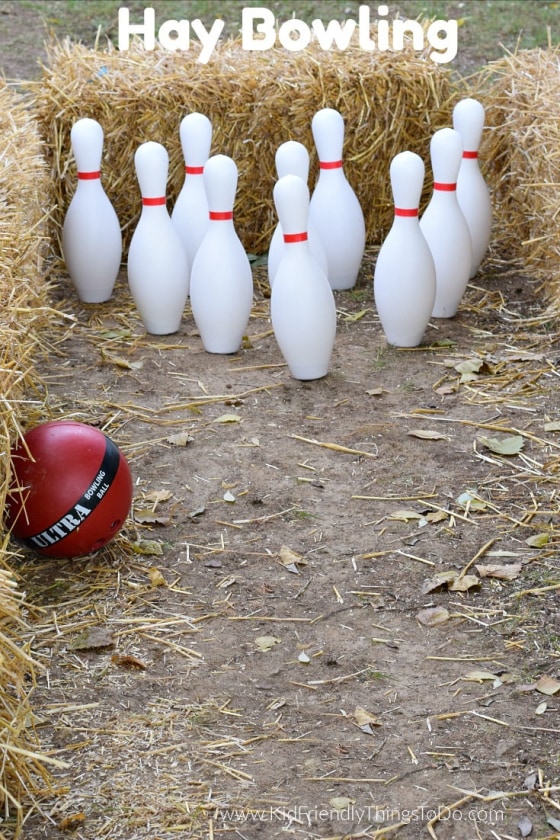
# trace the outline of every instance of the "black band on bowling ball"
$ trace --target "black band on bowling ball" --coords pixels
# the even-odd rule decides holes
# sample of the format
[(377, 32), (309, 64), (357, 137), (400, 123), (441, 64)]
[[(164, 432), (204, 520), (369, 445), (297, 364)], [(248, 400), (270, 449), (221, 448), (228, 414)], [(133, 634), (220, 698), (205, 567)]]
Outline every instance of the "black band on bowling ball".
[(22, 539), (23, 543), (35, 549), (45, 549), (59, 542), (76, 530), (101, 502), (105, 494), (109, 489), (117, 473), (120, 461), (120, 452), (118, 447), (105, 435), (106, 445), (104, 456), (97, 472), (87, 489), (77, 502), (56, 522), (36, 535)]

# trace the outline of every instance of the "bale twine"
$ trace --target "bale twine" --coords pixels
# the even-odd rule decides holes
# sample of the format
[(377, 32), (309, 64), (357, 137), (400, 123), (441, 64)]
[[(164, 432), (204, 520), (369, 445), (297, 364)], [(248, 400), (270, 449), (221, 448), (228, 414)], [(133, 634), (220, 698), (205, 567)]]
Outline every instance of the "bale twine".
[[(21, 426), (31, 414), (40, 414), (42, 402), (34, 367), (50, 314), (47, 302), (47, 289), (42, 273), (46, 244), (46, 209), (49, 200), (48, 179), (37, 125), (23, 100), (2, 82), (0, 86), (0, 144), (2, 149), (0, 171), (0, 504), (3, 511), (10, 478), (10, 450), (20, 433)], [(3, 533), (0, 539), (0, 756), (0, 815), (18, 836), (26, 806), (40, 788), (48, 787), (48, 777), (43, 760), (38, 752), (38, 740), (33, 729), (29, 693), (35, 677), (36, 665), (21, 639), (25, 626), (23, 619), (23, 599), (10, 566), (14, 559), (9, 551), (7, 534)]]
[(481, 155), (488, 168), (488, 180), (492, 190), (494, 206), (494, 247), (523, 261), (535, 276), (542, 276), (544, 294), (553, 308), (560, 308), (560, 100), (558, 92), (560, 84), (560, 46), (546, 49), (523, 50), (488, 64), (475, 83), (475, 93), (485, 105), (488, 130), (484, 132)]
[(364, 209), (368, 244), (379, 244), (392, 223), (393, 209), (388, 169), (393, 155), (407, 149), (420, 153), (428, 165), (430, 135), (449, 120), (448, 101), (452, 91), (451, 73), (405, 42), (403, 51), (378, 53), (354, 48), (326, 51), (313, 42), (300, 54), (276, 47), (266, 51), (245, 51), (236, 38), (221, 43), (207, 64), (197, 62), (197, 52), (177, 53), (162, 50), (146, 51), (141, 42), (132, 43), (129, 51), (118, 52), (109, 44), (105, 51), (67, 42), (51, 44), (41, 80), (33, 87), (38, 120), (48, 147), (48, 159), (52, 174), (54, 235), (60, 245), (60, 227), (75, 187), (76, 173), (70, 146), (70, 129), (77, 119), (88, 116), (99, 121), (106, 135), (101, 179), (123, 227), (126, 248), (139, 216), (141, 203), (134, 167), (134, 152), (140, 143), (150, 140), (162, 143), (171, 155), (168, 195), (170, 209), (184, 181), (184, 165), (179, 137), (179, 123), (186, 114), (197, 110), (208, 116), (213, 125), (212, 154), (221, 153), (234, 158), (240, 172), (235, 209), (235, 226), (248, 253), (266, 253), (277, 220), (271, 192), (277, 177), (274, 156), (279, 144), (294, 139), (306, 145), (311, 156), (310, 187), (315, 183), (318, 167), (311, 131), (311, 119), (318, 109), (329, 106), (342, 112), (346, 128), (344, 151), (345, 172)]

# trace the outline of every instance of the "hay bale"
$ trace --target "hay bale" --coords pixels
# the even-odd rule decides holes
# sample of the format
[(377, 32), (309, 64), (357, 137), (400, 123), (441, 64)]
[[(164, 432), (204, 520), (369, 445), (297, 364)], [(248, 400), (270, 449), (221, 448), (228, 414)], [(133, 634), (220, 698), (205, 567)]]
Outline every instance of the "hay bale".
[[(24, 100), (0, 83), (0, 142), (2, 150), (0, 172), (0, 504), (3, 511), (10, 478), (10, 450), (27, 418), (39, 412), (42, 401), (39, 394), (34, 364), (41, 349), (41, 337), (51, 316), (47, 301), (47, 288), (42, 273), (47, 244), (46, 213), (49, 195), (47, 173), (37, 126)], [(20, 639), (25, 626), (22, 617), (22, 599), (9, 566), (13, 558), (8, 551), (8, 539), (5, 534), (0, 541), (0, 755), (0, 806), (2, 815), (17, 835), (24, 815), (25, 801), (49, 781), (38, 751), (38, 742), (33, 730), (29, 694), (37, 668)], [(25, 399), (31, 391), (33, 401)]]
[[(30, 699), (35, 673), (39, 668), (21, 641), (21, 635), (27, 628), (22, 618), (23, 597), (18, 591), (16, 580), (10, 571), (0, 569), (0, 753), (2, 757), (0, 777), (0, 810), (15, 838), (19, 835), (26, 807), (30, 807), (37, 792), (51, 789), (51, 780), (47, 765), (51, 760), (41, 754), (39, 741), (33, 726), (34, 719)], [(7, 537), (0, 547), (1, 556), (7, 557)]]
[(475, 93), (485, 105), (487, 127), (481, 149), (481, 158), (487, 163), (487, 176), (494, 202), (494, 247), (523, 261), (535, 275), (544, 277), (543, 290), (553, 308), (560, 308), (560, 227), (560, 100), (558, 93), (560, 74), (560, 46), (554, 48), (523, 50), (489, 64), (475, 82)]
[(53, 177), (54, 233), (60, 245), (60, 228), (75, 186), (76, 175), (70, 148), (70, 130), (76, 119), (87, 116), (98, 120), (106, 133), (102, 175), (104, 186), (120, 218), (127, 246), (140, 212), (140, 195), (134, 170), (133, 154), (139, 144), (150, 139), (163, 143), (170, 153), (169, 202), (170, 208), (183, 184), (184, 168), (179, 136), (179, 121), (192, 110), (206, 114), (213, 123), (212, 152), (230, 155), (239, 167), (239, 184), (235, 210), (236, 227), (247, 252), (266, 253), (277, 220), (271, 194), (276, 178), (274, 156), (279, 144), (290, 139), (304, 143), (311, 155), (310, 186), (314, 184), (318, 169), (311, 131), (311, 119), (316, 110), (327, 106), (340, 110), (347, 124), (344, 151), (345, 171), (363, 206), (369, 245), (378, 244), (392, 223), (392, 200), (388, 172), (393, 155), (408, 148), (422, 155), (428, 166), (430, 133), (449, 121), (452, 86), (449, 70), (413, 49), (409, 42), (401, 52), (367, 52), (356, 47), (341, 51), (324, 51), (314, 42), (301, 54), (275, 47), (263, 52), (244, 50), (239, 40), (223, 41), (207, 64), (198, 63), (196, 52), (176, 53), (161, 50), (145, 51), (142, 42), (133, 43), (128, 51), (90, 49), (67, 41), (51, 45), (41, 79), (33, 88), (39, 124), (48, 146), (48, 157)]
[(0, 84), (0, 134), (2, 151), (0, 171), (0, 450), (0, 499), (3, 508), (10, 470), (9, 455), (10, 447), (19, 433), (21, 420), (32, 407), (25, 399), (25, 392), (37, 388), (34, 364), (40, 351), (41, 333), (52, 314), (48, 304), (48, 288), (42, 273), (47, 250), (47, 209), (49, 205), (49, 182), (37, 125), (24, 100), (4, 85)]

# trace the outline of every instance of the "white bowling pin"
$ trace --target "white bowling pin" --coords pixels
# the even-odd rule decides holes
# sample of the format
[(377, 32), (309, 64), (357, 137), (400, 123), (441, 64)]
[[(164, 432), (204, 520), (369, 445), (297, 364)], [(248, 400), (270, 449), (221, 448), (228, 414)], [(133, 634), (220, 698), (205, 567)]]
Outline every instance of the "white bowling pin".
[(485, 118), (484, 106), (478, 100), (467, 98), (457, 103), (453, 111), (453, 127), (460, 133), (463, 143), (463, 156), (457, 180), (457, 199), (468, 224), (472, 238), (473, 256), (470, 277), (474, 277), (480, 266), (490, 243), (492, 223), (492, 206), (488, 187), (480, 170), (478, 156), (479, 149)]
[(457, 201), (456, 186), (458, 172), (461, 164), (463, 147), (460, 134), (452, 128), (442, 128), (433, 134), (430, 145), (430, 154), (434, 181), (432, 197), (420, 221), (420, 227), (430, 247), (436, 268), (436, 295), (432, 316), (440, 318), (450, 318), (455, 315), (469, 281), (472, 261), (472, 245), (470, 232), (465, 218)]
[(304, 180), (295, 175), (286, 175), (278, 180), (273, 191), (274, 201), (282, 229), (285, 246), (275, 277), (271, 295), (271, 319), (277, 342), (293, 377), (299, 380), (311, 380), (324, 377), (328, 371), (336, 333), (336, 308), (332, 289), (325, 273), (310, 248), (308, 238), (309, 190)]
[(122, 236), (118, 217), (101, 183), (100, 172), (104, 138), (103, 129), (97, 121), (84, 117), (73, 124), (71, 131), (71, 142), (78, 173), (78, 184), (65, 216), (62, 232), (62, 249), (67, 269), (79, 298), (86, 303), (99, 303), (110, 299), (120, 267), (122, 258)]
[(189, 265), (187, 256), (180, 238), (172, 222), (166, 206), (166, 194), (169, 160), (168, 152), (163, 145), (149, 140), (137, 148), (134, 159), (137, 177), (142, 197), (142, 211), (130, 243), (128, 257), (128, 278), (131, 294), (147, 332), (156, 335), (164, 335), (176, 332), (180, 326), (188, 294)]
[(436, 269), (430, 249), (420, 229), (418, 212), (425, 172), (424, 162), (416, 153), (406, 151), (396, 155), (391, 162), (390, 175), (395, 211), (393, 224), (379, 251), (374, 272), (374, 297), (380, 321), (389, 344), (402, 347), (414, 347), (420, 344), (431, 316), (436, 294)]
[(354, 287), (360, 269), (365, 248), (365, 221), (359, 201), (345, 175), (343, 165), (344, 121), (342, 115), (334, 109), (327, 108), (317, 111), (312, 120), (312, 132), (319, 159), (319, 176), (310, 200), (310, 220), (317, 227), (327, 253), (329, 281), (333, 289), (348, 289)]
[(185, 166), (185, 179), (172, 211), (171, 217), (185, 247), (191, 268), (197, 250), (208, 227), (208, 205), (203, 177), (204, 167), (209, 157), (212, 138), (212, 125), (209, 119), (201, 113), (193, 112), (184, 117), (180, 124), (180, 136)]
[[(307, 185), (309, 174), (309, 154), (306, 148), (302, 143), (295, 141), (287, 141), (279, 146), (276, 152), (275, 159), (278, 179), (290, 174), (299, 176)], [(268, 256), (268, 275), (271, 288), (284, 248), (283, 231), (280, 223), (278, 223), (271, 239)], [(308, 239), (310, 248), (316, 257), (328, 277), (328, 263), (326, 250), (316, 225), (309, 219), (308, 228)]]
[(227, 354), (234, 353), (239, 349), (249, 321), (253, 298), (253, 285), (252, 272), (248, 257), (234, 227), (233, 210), (238, 178), (237, 166), (230, 157), (220, 154), (209, 158), (204, 171), (204, 181), (209, 209), (209, 227), (196, 253), (192, 267), (190, 292), (192, 313), (206, 351), (210, 353)]

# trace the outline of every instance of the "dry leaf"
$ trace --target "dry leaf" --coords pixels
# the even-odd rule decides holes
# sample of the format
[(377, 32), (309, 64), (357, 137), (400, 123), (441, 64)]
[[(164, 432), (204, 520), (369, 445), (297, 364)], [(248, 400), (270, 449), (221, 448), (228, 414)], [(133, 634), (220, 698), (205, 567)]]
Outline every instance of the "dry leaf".
[(194, 438), (186, 432), (182, 432), (167, 437), (166, 442), (176, 446), (184, 447), (193, 442)]
[(339, 812), (349, 808), (354, 804), (356, 800), (341, 796), (342, 797), (334, 797), (328, 801), (333, 809)]
[(134, 512), (134, 520), (140, 524), (149, 524), (165, 526), (169, 525), (171, 522), (171, 517), (166, 514), (159, 514), (152, 509), (142, 509)]
[(291, 549), (287, 545), (282, 545), (279, 552), (279, 556), (280, 560), (283, 565), (288, 565), (300, 563), (302, 560), (302, 556)]
[(354, 713), (354, 719), (357, 726), (364, 732), (368, 734), (373, 734), (372, 726), (382, 726), (382, 724), (376, 716), (370, 713), (361, 706), (356, 706)]
[(528, 546), (539, 548), (545, 546), (549, 541), (549, 535), (544, 533), (540, 533), (531, 536), (524, 541)]
[(68, 646), (70, 650), (79, 651), (102, 649), (113, 646), (113, 631), (106, 626), (98, 626), (87, 629), (77, 636)]
[(518, 454), (523, 447), (524, 443), (523, 436), (517, 435), (501, 439), (481, 437), (479, 439), (482, 444), (491, 451), (497, 454), (509, 456)]
[(539, 678), (535, 685), (535, 690), (548, 696), (552, 696), (560, 690), (560, 681), (545, 675)]
[(131, 547), (134, 553), (149, 556), (159, 556), (163, 555), (163, 547), (158, 541), (152, 540), (141, 540), (131, 543)]
[(276, 645), (281, 643), (281, 639), (273, 636), (260, 636), (255, 639), (255, 643), (259, 651), (266, 652), (272, 649)]
[(537, 715), (541, 715), (545, 713), (548, 707), (548, 705), (546, 701), (542, 701), (537, 707), (535, 711), (536, 716)]
[(449, 515), (446, 511), (442, 510), (437, 511), (429, 512), (425, 515), (425, 519), (430, 523), (436, 523), (447, 519)]
[(228, 423), (236, 423), (241, 422), (241, 418), (238, 414), (224, 414), (212, 421), (212, 422), (225, 424)]
[(467, 575), (461, 576), (460, 572), (449, 570), (438, 573), (431, 578), (424, 582), (421, 590), (423, 594), (427, 594), (432, 591), (446, 584), (448, 585), (448, 589), (452, 591), (467, 591), (474, 586), (479, 585), (480, 581), (475, 575)]
[(167, 583), (161, 572), (155, 567), (151, 567), (148, 571), (150, 582), (153, 587), (166, 586)]
[(463, 508), (472, 511), (480, 511), (485, 510), (487, 506), (485, 502), (475, 497), (467, 491), (459, 496), (455, 501)]
[(518, 676), (516, 674), (509, 672), (501, 673), (499, 678), (502, 683), (506, 684), (510, 683), (514, 683), (518, 680)]
[(436, 390), (436, 394), (445, 396), (453, 393), (457, 390), (455, 385), (447, 384), (449, 385), (443, 385), (437, 388)]
[(224, 495), (223, 497), (224, 501), (228, 502), (229, 503), (234, 503), (236, 499), (236, 498), (228, 489)]
[(307, 565), (307, 561), (299, 554), (295, 552), (285, 545), (282, 545), (279, 552), (280, 563), (289, 571), (295, 574), (299, 574), (298, 565)]
[(450, 583), (448, 587), (450, 591), (458, 591), (463, 592), (467, 591), (471, 588), (480, 584), (480, 580), (474, 575), (465, 575), (463, 576), (458, 576), (454, 581)]
[(560, 431), (560, 421), (552, 421), (544, 424), (544, 427), (543, 427), (545, 431)]
[(167, 490), (157, 490), (149, 493), (145, 496), (145, 500), (148, 501), (153, 502), (155, 506), (162, 502), (168, 501), (173, 495), (171, 491)]
[(417, 613), (416, 618), (422, 625), (431, 627), (444, 623), (449, 619), (449, 613), (447, 609), (437, 605), (436, 607), (424, 609)]
[(453, 365), (455, 370), (461, 374), (460, 383), (464, 383), (473, 381), (477, 379), (477, 375), (485, 364), (483, 360), (479, 359), (468, 359)]
[(425, 581), (422, 587), (422, 594), (427, 594), (438, 588), (455, 580), (458, 576), (458, 572), (452, 570), (450, 571), (444, 571), (437, 573), (431, 578)]
[(303, 650), (298, 656), (298, 661), (301, 663), (305, 664), (309, 664), (311, 660), (310, 661), (310, 657)]
[(454, 365), (454, 369), (458, 372), (464, 375), (465, 374), (470, 375), (479, 372), (483, 365), (484, 361), (480, 359), (469, 359)]
[(430, 440), (450, 440), (449, 436), (443, 433), (439, 432), (428, 430), (415, 429), (417, 430), (412, 430), (407, 433), (410, 436), (416, 437), (421, 439)]
[(474, 565), (481, 577), (490, 577), (507, 580), (513, 580), (518, 576), (522, 568), (522, 563), (511, 563), (513, 564), (501, 565), (496, 565), (492, 564), (484, 565)]
[(480, 670), (476, 670), (467, 673), (461, 679), (465, 681), (481, 682), (486, 681), (490, 681), (494, 682), (500, 678), (498, 676), (490, 672)]
[(143, 361), (132, 362), (120, 357), (113, 357), (102, 350), (102, 357), (104, 362), (110, 363), (115, 365), (120, 368), (134, 370), (140, 370), (143, 366)]
[(422, 519), (423, 515), (418, 513), (414, 511), (403, 509), (405, 510), (398, 510), (386, 518), (393, 520), (398, 520), (405, 521)]
[(117, 666), (142, 670), (147, 670), (147, 664), (141, 660), (131, 655), (114, 654), (111, 658), (111, 662)]

